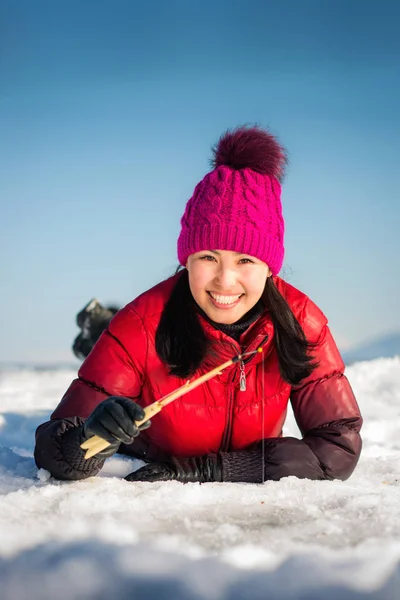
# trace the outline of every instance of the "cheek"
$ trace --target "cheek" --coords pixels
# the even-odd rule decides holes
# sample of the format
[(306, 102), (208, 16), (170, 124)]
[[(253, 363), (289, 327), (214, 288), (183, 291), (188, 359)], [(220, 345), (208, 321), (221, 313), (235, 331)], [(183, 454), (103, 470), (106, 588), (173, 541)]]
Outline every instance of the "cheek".
[(193, 296), (195, 296), (205, 292), (209, 279), (204, 269), (198, 269), (194, 268), (189, 271), (189, 285)]
[(256, 296), (261, 297), (264, 290), (267, 276), (267, 274), (261, 273), (257, 273), (251, 272), (246, 279), (245, 285), (248, 295), (254, 297)]

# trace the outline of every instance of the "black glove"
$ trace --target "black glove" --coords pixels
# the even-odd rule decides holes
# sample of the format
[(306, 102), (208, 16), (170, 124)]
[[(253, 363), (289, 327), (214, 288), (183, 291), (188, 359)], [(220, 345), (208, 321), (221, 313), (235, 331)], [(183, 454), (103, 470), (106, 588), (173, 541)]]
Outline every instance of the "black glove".
[(204, 483), (209, 482), (222, 482), (222, 472), (220, 460), (217, 454), (209, 454), (200, 457), (182, 458), (172, 457), (162, 463), (150, 463), (125, 477), (126, 481), (137, 481), (150, 482), (176, 480), (183, 483), (194, 482)]
[(106, 458), (112, 456), (118, 449), (121, 442), (125, 444), (131, 444), (134, 438), (138, 436), (141, 431), (148, 428), (152, 422), (148, 421), (138, 428), (134, 421), (141, 421), (145, 416), (143, 409), (129, 398), (123, 397), (111, 396), (99, 404), (88, 417), (83, 426), (83, 437), (86, 440), (95, 435), (99, 436), (111, 444), (111, 445), (101, 452), (96, 455), (100, 458)]

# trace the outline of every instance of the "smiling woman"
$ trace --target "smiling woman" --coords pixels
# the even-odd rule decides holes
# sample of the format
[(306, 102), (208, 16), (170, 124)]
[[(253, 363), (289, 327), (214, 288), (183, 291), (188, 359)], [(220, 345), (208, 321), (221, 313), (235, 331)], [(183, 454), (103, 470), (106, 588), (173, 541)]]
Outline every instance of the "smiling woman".
[[(148, 464), (126, 478), (130, 481), (151, 481), (175, 479), (184, 482), (238, 481), (261, 482), (291, 476), (314, 479), (347, 479), (355, 469), (361, 450), (360, 430), (362, 422), (358, 406), (344, 372), (344, 365), (322, 311), (304, 294), (278, 277), (284, 257), (284, 225), (281, 202), (281, 184), (286, 160), (284, 149), (270, 133), (262, 129), (241, 127), (222, 136), (214, 150), (214, 167), (196, 187), (183, 214), (177, 248), (181, 270), (135, 299), (114, 316), (80, 368), (77, 379), (73, 381), (49, 421), (37, 429), (35, 454), (36, 464), (61, 479), (81, 479), (98, 473), (106, 458), (118, 451), (147, 460)], [(216, 375), (163, 409), (149, 422), (143, 410), (194, 378), (201, 377), (214, 368)], [(303, 438), (281, 437), (289, 399)], [(81, 446), (94, 436), (102, 437), (109, 446), (87, 460)], [(235, 356), (229, 368), (219, 372), (217, 367)]]

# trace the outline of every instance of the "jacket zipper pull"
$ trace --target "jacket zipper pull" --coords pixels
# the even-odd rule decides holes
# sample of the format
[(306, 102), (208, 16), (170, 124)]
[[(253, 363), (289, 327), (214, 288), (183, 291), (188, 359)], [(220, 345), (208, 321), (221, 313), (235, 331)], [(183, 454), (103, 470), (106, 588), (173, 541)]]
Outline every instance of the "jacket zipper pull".
[(246, 391), (246, 382), (245, 365), (243, 361), (241, 361), (240, 364), (240, 391)]

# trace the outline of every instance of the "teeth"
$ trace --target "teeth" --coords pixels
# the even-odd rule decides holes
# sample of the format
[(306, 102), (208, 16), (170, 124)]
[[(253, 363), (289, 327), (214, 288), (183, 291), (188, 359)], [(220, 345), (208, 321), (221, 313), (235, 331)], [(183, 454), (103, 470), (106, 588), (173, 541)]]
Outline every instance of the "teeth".
[(234, 303), (239, 299), (242, 294), (240, 294), (236, 296), (228, 296), (216, 295), (210, 292), (210, 294), (214, 300), (220, 304), (228, 305)]

